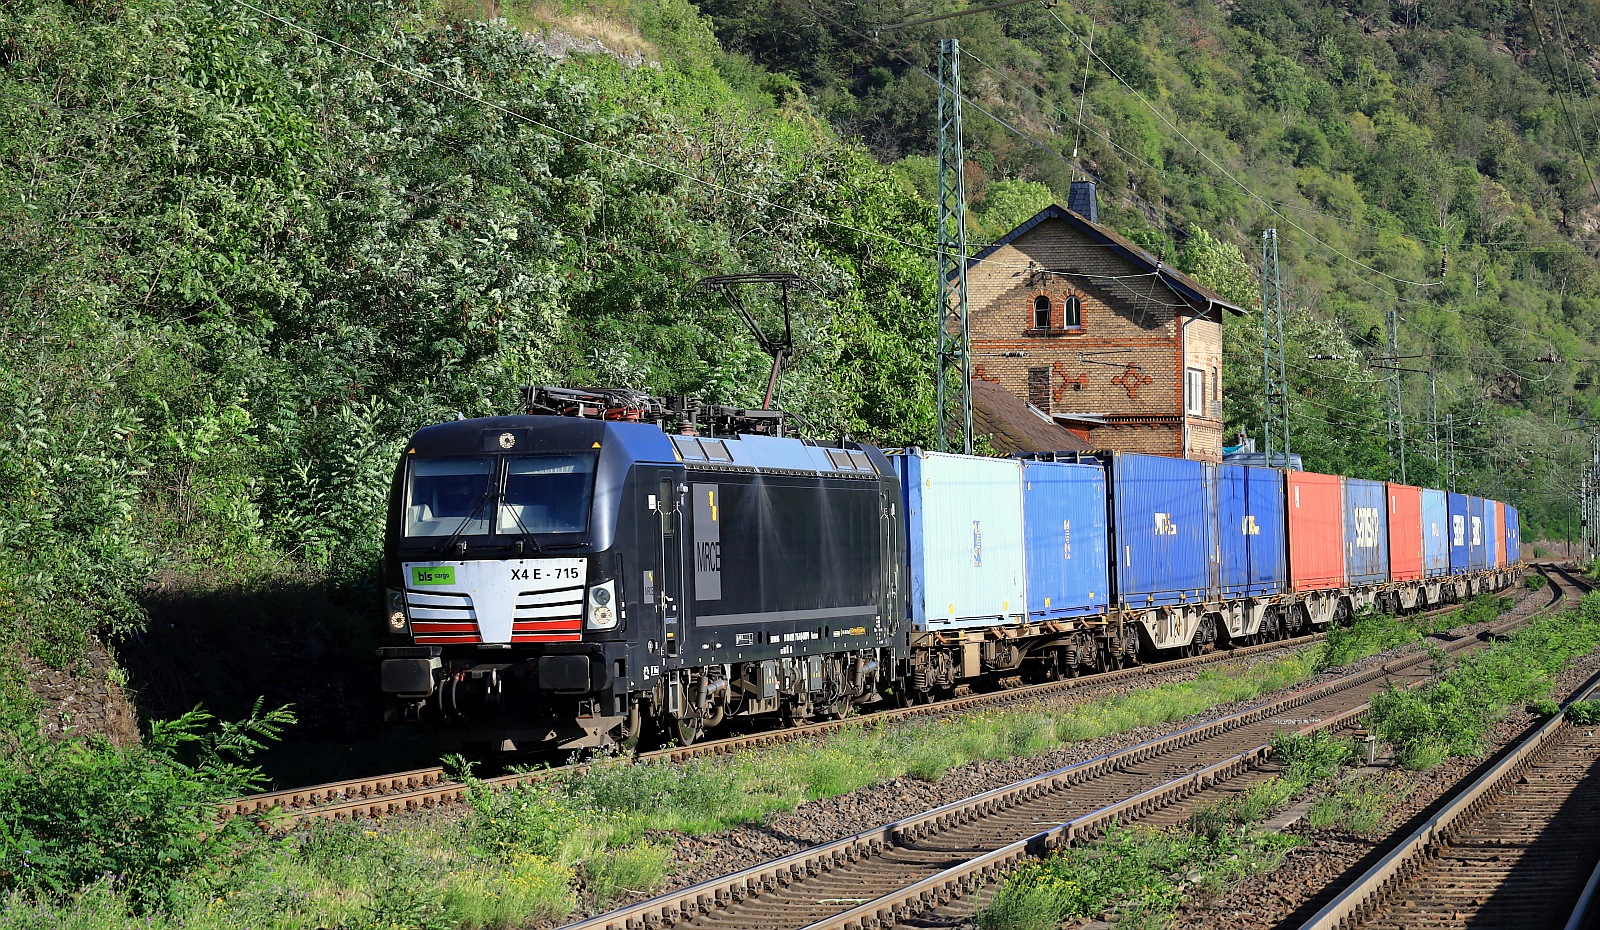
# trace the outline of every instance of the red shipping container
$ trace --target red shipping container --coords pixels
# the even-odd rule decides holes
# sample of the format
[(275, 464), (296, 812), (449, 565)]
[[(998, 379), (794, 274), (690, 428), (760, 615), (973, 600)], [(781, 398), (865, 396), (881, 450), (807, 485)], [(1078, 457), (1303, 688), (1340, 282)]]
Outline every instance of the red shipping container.
[(1343, 491), (1341, 477), (1307, 472), (1288, 471), (1287, 481), (1288, 546), (1291, 578), (1294, 591), (1300, 592), (1343, 587), (1345, 574), (1344, 549)]
[(1387, 486), (1389, 513), (1389, 541), (1390, 577), (1393, 582), (1420, 580), (1423, 576), (1423, 563), (1424, 559), (1421, 508), (1421, 488), (1390, 483)]
[(1496, 501), (1494, 505), (1495, 509), (1495, 523), (1496, 531), (1495, 536), (1496, 558), (1496, 565), (1502, 567), (1506, 565), (1507, 559), (1507, 536), (1508, 530), (1506, 506), (1503, 502)]

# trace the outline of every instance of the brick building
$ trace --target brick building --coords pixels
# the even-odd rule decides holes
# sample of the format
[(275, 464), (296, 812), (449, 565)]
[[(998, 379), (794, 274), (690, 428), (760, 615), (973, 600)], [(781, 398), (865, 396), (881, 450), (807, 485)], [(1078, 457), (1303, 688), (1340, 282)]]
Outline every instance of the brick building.
[(969, 260), (968, 285), (973, 378), (996, 383), (1050, 416), (1095, 448), (1169, 455), (1219, 463), (1222, 453), (1222, 313), (1245, 311), (1159, 260), (1141, 247), (1098, 223), (1092, 184), (1076, 182), (1071, 199), (1077, 211), (1051, 205)]

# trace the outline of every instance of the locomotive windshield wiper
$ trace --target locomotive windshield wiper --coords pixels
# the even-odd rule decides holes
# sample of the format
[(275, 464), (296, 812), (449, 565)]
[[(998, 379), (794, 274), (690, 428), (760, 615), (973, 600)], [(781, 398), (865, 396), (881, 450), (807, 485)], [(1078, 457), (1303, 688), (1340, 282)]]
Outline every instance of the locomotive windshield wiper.
[(518, 542), (523, 542), (530, 546), (535, 555), (542, 550), (533, 534), (530, 532), (520, 518), (519, 508), (515, 506), (510, 506), (505, 509), (511, 514), (522, 534), (523, 539)]
[(467, 527), (482, 511), (485, 503), (498, 496), (492, 487), (485, 490), (484, 494), (480, 497), (474, 506), (453, 531), (435, 551), (442, 552), (447, 550), (456, 543)]

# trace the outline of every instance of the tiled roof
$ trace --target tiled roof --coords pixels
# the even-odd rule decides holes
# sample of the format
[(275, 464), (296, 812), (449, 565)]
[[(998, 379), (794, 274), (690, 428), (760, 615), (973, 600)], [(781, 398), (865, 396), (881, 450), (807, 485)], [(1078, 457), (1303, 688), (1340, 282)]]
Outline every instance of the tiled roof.
[(1041, 452), (1086, 451), (1090, 446), (1069, 430), (1047, 419), (997, 383), (977, 378), (972, 383), (974, 433), (988, 435), (996, 450), (1008, 454)]
[(1046, 220), (1057, 219), (1065, 221), (1090, 238), (1111, 248), (1132, 264), (1148, 273), (1156, 273), (1167, 286), (1180, 295), (1202, 304), (1213, 304), (1233, 313), (1242, 314), (1246, 311), (1174, 268), (1162, 262), (1140, 246), (1110, 229), (1058, 205), (1051, 205), (1021, 224), (992, 245), (969, 257), (967, 266), (970, 274), (973, 267), (1001, 248), (1010, 244)]

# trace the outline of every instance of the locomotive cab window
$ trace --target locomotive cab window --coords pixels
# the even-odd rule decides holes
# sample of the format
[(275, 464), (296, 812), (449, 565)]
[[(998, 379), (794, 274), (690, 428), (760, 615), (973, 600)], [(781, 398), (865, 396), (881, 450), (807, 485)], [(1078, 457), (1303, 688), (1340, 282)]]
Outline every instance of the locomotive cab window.
[(597, 457), (590, 455), (510, 456), (507, 460), (505, 491), (499, 509), (495, 531), (504, 534), (576, 533), (587, 531)]
[(483, 535), (488, 529), (487, 505), (493, 481), (493, 460), (487, 457), (475, 458), (453, 458), (413, 461), (405, 519), (407, 536), (445, 536), (459, 532), (463, 535)]

